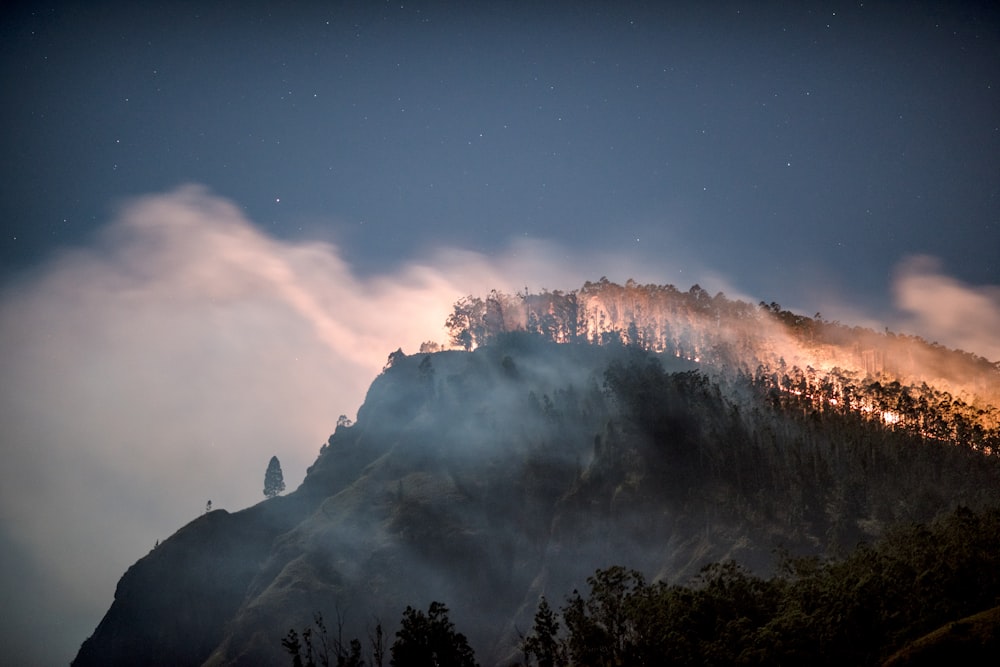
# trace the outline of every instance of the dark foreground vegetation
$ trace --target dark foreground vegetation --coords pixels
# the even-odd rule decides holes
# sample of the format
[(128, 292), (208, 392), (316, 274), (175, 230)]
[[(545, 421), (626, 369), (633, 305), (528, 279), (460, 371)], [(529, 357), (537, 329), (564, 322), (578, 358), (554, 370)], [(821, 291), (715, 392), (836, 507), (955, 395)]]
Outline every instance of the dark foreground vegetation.
[[(978, 512), (963, 508), (934, 523), (895, 529), (874, 545), (862, 544), (845, 558), (833, 560), (782, 557), (780, 571), (770, 578), (757, 577), (732, 561), (710, 564), (688, 585), (648, 582), (640, 572), (616, 565), (588, 577), (589, 592), (573, 591), (557, 610), (541, 597), (531, 630), (522, 636), (520, 665), (543, 667), (645, 665), (879, 665), (891, 658), (893, 665), (924, 664), (942, 658), (956, 658), (963, 664), (993, 664), (1000, 642), (1000, 508)], [(477, 663), (464, 635), (455, 631), (446, 606), (434, 601), (426, 613), (407, 607), (391, 650), (391, 666), (468, 667)], [(297, 667), (383, 665), (385, 654), (381, 624), (370, 638), (371, 650), (365, 655), (360, 641), (328, 640), (321, 617), (316, 619), (321, 640), (313, 641), (313, 628), (303, 630), (305, 645), (293, 629), (282, 642)]]
[[(588, 579), (589, 595), (573, 592), (557, 614), (543, 598), (535, 616), (534, 627), (523, 643), (527, 665), (766, 665), (770, 664), (876, 665), (901, 648), (945, 624), (1000, 605), (1000, 511), (995, 509), (977, 513), (961, 508), (947, 518), (933, 523), (894, 530), (874, 546), (862, 545), (845, 558), (826, 562), (815, 558), (784, 559), (780, 574), (766, 579), (754, 576), (732, 561), (708, 565), (689, 586), (646, 582), (640, 573), (620, 567), (601, 570)], [(996, 639), (982, 643), (982, 656), (996, 656)]]

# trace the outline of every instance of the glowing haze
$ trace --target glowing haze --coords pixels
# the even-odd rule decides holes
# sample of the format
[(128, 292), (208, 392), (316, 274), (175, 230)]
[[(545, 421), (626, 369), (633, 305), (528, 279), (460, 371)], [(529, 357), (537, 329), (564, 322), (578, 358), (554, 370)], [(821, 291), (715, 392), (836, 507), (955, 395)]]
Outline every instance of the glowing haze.
[(947, 346), (976, 353), (994, 361), (1000, 360), (1000, 286), (972, 287), (944, 274), (939, 260), (926, 256), (915, 256), (905, 261), (898, 267), (894, 288), (895, 304), (905, 315), (899, 320), (900, 328), (917, 332), (930, 340), (939, 342)]
[[(0, 407), (7, 475), (0, 489), (0, 531), (5, 553), (3, 592), (25, 611), (2, 630), (7, 653), (45, 661), (68, 660), (110, 604), (115, 583), (129, 565), (211, 503), (232, 512), (261, 500), (264, 468), (272, 454), (280, 457), (289, 489), (295, 489), (341, 413), (353, 417), (370, 382), (396, 347), (414, 353), (422, 341), (446, 342), (442, 324), (457, 297), (498, 289), (513, 292), (526, 286), (573, 289), (601, 275), (667, 282), (666, 275), (607, 256), (579, 257), (542, 243), (518, 243), (494, 258), (459, 249), (442, 249), (387, 274), (360, 278), (332, 243), (279, 241), (261, 232), (232, 204), (192, 185), (171, 193), (132, 200), (89, 247), (63, 252), (30, 276), (5, 288), (0, 303), (0, 371), (4, 379)], [(917, 258), (899, 267), (895, 296), (913, 331), (997, 359), (1000, 354), (993, 332), (1000, 330), (998, 288), (972, 288), (944, 276), (931, 259)], [(719, 277), (702, 277), (701, 285), (739, 297)], [(38, 637), (48, 637), (49, 654), (39, 655)]]
[[(110, 604), (116, 581), (130, 564), (207, 507), (238, 510), (262, 499), (263, 472), (272, 454), (280, 458), (289, 490), (296, 487), (342, 413), (353, 417), (369, 384), (395, 348), (415, 353), (422, 341), (444, 342), (443, 322), (457, 297), (496, 288), (514, 291), (516, 285), (579, 285), (586, 277), (579, 267), (604, 266), (616, 271), (617, 259), (594, 257), (579, 263), (542, 243), (518, 243), (496, 258), (449, 248), (387, 274), (360, 278), (330, 243), (275, 241), (249, 222), (235, 205), (190, 185), (172, 193), (132, 200), (90, 247), (64, 252), (29, 277), (4, 289), (0, 303), (0, 371), (4, 379), (0, 408), (8, 477), (0, 489), (0, 531), (6, 556), (3, 587), (7, 599), (23, 598), (24, 614), (4, 627), (5, 656), (67, 661)], [(38, 635), (56, 638), (48, 648), (59, 653), (39, 657)]]

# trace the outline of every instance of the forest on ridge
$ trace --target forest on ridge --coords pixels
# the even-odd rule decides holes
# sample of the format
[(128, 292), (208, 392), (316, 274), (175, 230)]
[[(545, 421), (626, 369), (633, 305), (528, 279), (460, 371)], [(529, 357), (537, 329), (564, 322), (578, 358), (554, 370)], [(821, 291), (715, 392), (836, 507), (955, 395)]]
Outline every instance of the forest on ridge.
[(73, 665), (193, 665), (239, 667), (261, 664), (413, 665), (850, 664), (907, 664), (921, 646), (968, 639), (970, 652), (988, 645), (997, 624), (1000, 482), (996, 397), (1000, 370), (994, 362), (910, 337), (794, 315), (774, 304), (748, 304), (702, 291), (599, 281), (578, 292), (467, 297), (454, 305), (447, 344), (427, 342), (418, 353), (392, 352), (353, 421), (340, 419), (299, 488), (235, 513), (214, 509), (184, 526), (125, 572), (106, 617), (83, 645)]
[[(630, 280), (621, 286), (604, 278), (595, 283), (587, 281), (580, 290), (509, 294), (493, 290), (484, 298), (470, 295), (457, 301), (445, 324), (450, 344), (468, 350), (488, 343), (504, 333), (520, 331), (535, 334), (556, 343), (619, 344), (635, 346), (665, 356), (694, 361), (711, 375), (726, 380), (739, 376), (752, 378), (753, 385), (771, 392), (772, 400), (796, 409), (826, 411), (855, 411), (891, 426), (916, 432), (927, 438), (958, 443), (988, 454), (1000, 451), (1000, 364), (968, 352), (949, 349), (916, 336), (877, 331), (823, 319), (820, 313), (811, 318), (782, 309), (776, 302), (754, 304), (728, 298), (721, 292), (713, 296), (696, 284), (684, 292), (671, 285), (642, 285)], [(443, 349), (442, 345), (427, 341), (421, 351)]]

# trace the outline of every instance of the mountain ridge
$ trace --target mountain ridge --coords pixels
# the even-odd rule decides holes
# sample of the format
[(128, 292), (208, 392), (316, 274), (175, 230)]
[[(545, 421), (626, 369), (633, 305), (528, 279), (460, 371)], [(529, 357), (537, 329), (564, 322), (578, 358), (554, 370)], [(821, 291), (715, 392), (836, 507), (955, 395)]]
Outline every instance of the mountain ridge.
[(774, 566), (773, 549), (820, 555), (842, 552), (900, 522), (926, 520), (959, 504), (978, 508), (1000, 503), (1000, 471), (990, 429), (981, 429), (977, 446), (954, 446), (906, 420), (887, 421), (828, 403), (832, 391), (843, 391), (803, 372), (804, 386), (745, 365), (734, 369), (694, 335), (691, 361), (676, 348), (651, 351), (612, 335), (557, 344), (538, 331), (496, 331), (472, 350), (395, 354), (372, 384), (353, 426), (339, 425), (296, 491), (233, 514), (216, 511), (194, 520), (128, 570), (110, 609), (73, 664), (170, 664), (245, 665), (284, 661), (279, 639), (289, 627), (307, 626), (314, 611), (342, 621), (345, 635), (365, 637), (376, 620), (394, 620), (403, 607), (445, 598), (483, 660), (492, 665), (508, 661), (540, 595), (563, 596), (598, 568), (618, 563), (641, 570), (651, 579), (684, 581), (708, 563), (732, 558), (761, 573)]

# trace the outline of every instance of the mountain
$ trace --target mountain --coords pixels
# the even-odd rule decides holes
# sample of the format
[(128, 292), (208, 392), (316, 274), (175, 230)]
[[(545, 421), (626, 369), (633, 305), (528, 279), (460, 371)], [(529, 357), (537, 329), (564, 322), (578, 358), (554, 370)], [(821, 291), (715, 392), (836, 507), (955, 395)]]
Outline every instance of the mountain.
[(447, 323), (450, 336), (465, 352), (427, 343), (420, 354), (393, 353), (384, 372), (373, 381), (355, 424), (338, 426), (297, 490), (233, 514), (219, 509), (197, 518), (132, 566), (119, 581), (112, 607), (74, 660), (74, 665), (236, 665), (289, 664), (280, 642), (289, 628), (308, 627), (317, 613), (336, 621), (336, 637), (368, 637), (379, 621), (391, 635), (402, 609), (444, 600), (483, 664), (507, 664), (519, 658), (518, 635), (529, 628), (540, 596), (561, 600), (597, 569), (616, 564), (634, 568), (651, 580), (688, 582), (708, 563), (732, 559), (757, 574), (773, 573), (777, 550), (799, 556), (847, 554), (859, 541), (875, 540), (893, 526), (931, 519), (961, 506), (980, 508), (1000, 505), (1000, 432), (994, 400), (1000, 390), (997, 364), (915, 339), (796, 316), (773, 304), (756, 306), (691, 289), (600, 282), (575, 292), (462, 299)]

